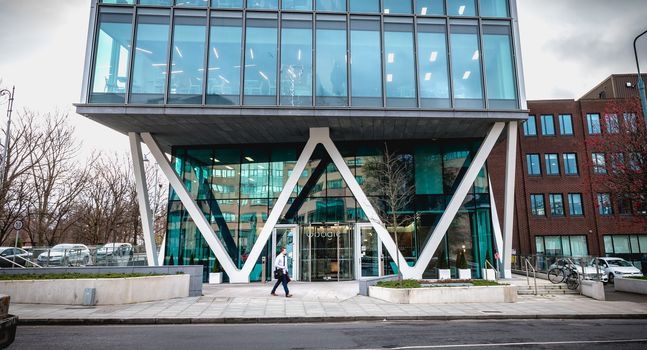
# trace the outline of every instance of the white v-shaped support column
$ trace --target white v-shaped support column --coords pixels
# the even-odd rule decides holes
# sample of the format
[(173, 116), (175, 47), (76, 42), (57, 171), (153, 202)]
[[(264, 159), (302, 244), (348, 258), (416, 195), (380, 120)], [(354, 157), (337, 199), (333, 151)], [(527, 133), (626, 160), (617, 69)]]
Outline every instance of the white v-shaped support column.
[(145, 246), (146, 250), (147, 262), (149, 266), (159, 266), (159, 262), (156, 250), (154, 235), (153, 217), (151, 211), (145, 172), (141, 148), (141, 137), (137, 134), (132, 132), (128, 134), (135, 177), (136, 188)]
[(511, 268), (513, 233), (514, 211), (514, 202), (516, 163), (517, 139), (517, 135), (518, 121), (512, 121), (508, 123), (506, 151), (506, 162), (505, 177), (504, 224), (503, 232), (504, 240), (504, 251), (503, 256), (504, 274), (504, 278), (512, 278)]
[[(494, 235), (495, 240), (496, 250), (502, 258), (504, 246), (501, 228), (497, 209), (494, 196), (494, 192), (489, 174), (488, 176), (489, 196), (490, 200), (492, 224)], [(500, 261), (503, 259), (499, 259)]]

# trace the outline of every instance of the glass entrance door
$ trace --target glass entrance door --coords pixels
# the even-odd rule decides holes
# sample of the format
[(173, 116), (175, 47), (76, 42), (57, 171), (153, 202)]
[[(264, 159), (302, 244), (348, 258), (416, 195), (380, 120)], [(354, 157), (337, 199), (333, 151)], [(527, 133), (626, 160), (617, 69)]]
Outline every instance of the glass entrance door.
[(354, 239), (351, 226), (343, 224), (321, 224), (315, 225), (301, 226), (300, 242), (302, 242), (300, 252), (300, 264), (301, 280), (308, 281), (337, 281), (350, 280), (354, 279), (355, 273), (354, 268), (355, 262), (354, 253), (355, 247), (353, 243)]
[(376, 232), (370, 223), (358, 223), (355, 226), (356, 248), (355, 246), (356, 256), (356, 274), (358, 278), (367, 277), (375, 277), (383, 275), (383, 267), (382, 244)]
[(274, 280), (274, 265), (276, 256), (280, 253), (281, 247), (286, 247), (287, 257), (288, 272), (291, 278), (298, 281), (299, 272), (298, 269), (298, 251), (299, 253), (298, 244), (298, 225), (276, 225), (273, 231), (272, 238), (272, 258), (270, 272), (271, 279)]

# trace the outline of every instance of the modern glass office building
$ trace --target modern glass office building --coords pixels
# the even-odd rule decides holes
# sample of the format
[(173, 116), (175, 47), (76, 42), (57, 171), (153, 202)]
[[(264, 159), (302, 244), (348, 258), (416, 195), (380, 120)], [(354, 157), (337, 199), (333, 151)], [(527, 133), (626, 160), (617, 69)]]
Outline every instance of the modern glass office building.
[[(147, 220), (145, 183), (137, 167), (141, 162), (141, 140), (146, 143), (172, 184), (163, 261), (155, 261), (153, 244), (148, 236), (149, 264), (202, 264), (210, 271), (215, 265), (234, 282), (261, 280), (263, 261), (269, 268), (278, 246), (288, 246), (292, 275), (301, 280), (345, 280), (393, 273), (397, 268), (392, 257), (399, 254), (403, 275), (433, 277), (443, 256), (455, 269), (457, 253), (464, 251), (474, 275), (479, 276), (485, 259), (505, 250), (497, 214), (492, 212), (492, 196), (485, 159), (508, 122), (508, 142), (514, 149), (516, 121), (526, 118), (514, 0), (491, 0), (94, 0), (89, 30), (83, 96), (76, 112), (130, 136), (144, 222)], [(397, 229), (384, 224), (374, 207), (381, 195), (365, 189), (367, 162), (384, 157), (385, 148), (404, 164), (414, 193), (406, 206), (396, 211), (408, 224)], [(398, 230), (398, 254), (392, 238)], [(170, 164), (161, 152), (173, 155)]]

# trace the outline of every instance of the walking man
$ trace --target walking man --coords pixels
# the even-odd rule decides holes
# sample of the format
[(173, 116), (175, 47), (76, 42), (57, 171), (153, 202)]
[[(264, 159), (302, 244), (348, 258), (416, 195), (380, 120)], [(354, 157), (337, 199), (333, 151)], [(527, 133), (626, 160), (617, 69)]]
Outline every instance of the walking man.
[(271, 295), (276, 296), (276, 290), (281, 282), (285, 292), (285, 297), (290, 297), (293, 295), (289, 294), (288, 283), (289, 279), (288, 274), (287, 263), (286, 248), (282, 246), (280, 253), (276, 256), (274, 266), (274, 275), (276, 282), (271, 292)]

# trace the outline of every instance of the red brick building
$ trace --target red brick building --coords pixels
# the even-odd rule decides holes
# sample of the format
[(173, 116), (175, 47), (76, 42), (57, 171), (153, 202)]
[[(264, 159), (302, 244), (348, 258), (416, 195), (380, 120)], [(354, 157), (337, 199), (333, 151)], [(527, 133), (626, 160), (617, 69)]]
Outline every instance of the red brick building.
[[(587, 141), (591, 136), (612, 132), (605, 116), (605, 109), (610, 101), (616, 101), (638, 96), (635, 75), (612, 75), (578, 100), (550, 100), (528, 101), (529, 120), (519, 125), (519, 132), (514, 231), (514, 247), (517, 254), (555, 256), (610, 255), (623, 257), (639, 266), (647, 263), (647, 219), (644, 211), (623, 207), (622, 202), (597, 188), (593, 179), (608, 163), (609, 155), (599, 150), (591, 150)], [(498, 212), (503, 211), (503, 191), (505, 142), (501, 142), (490, 159), (488, 168), (491, 173)], [(638, 109), (618, 117), (617, 127), (623, 128), (630, 127), (642, 114)]]

